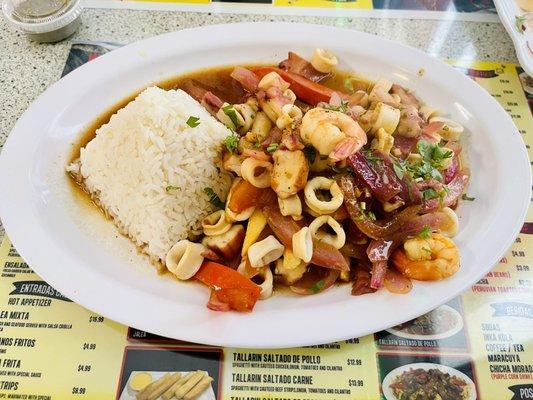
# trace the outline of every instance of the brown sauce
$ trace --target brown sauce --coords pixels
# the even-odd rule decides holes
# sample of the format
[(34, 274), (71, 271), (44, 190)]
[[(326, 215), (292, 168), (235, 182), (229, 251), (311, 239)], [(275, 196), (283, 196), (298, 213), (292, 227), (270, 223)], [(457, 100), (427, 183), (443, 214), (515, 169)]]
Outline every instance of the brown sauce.
[(349, 77), (350, 87), (349, 89), (354, 91), (361, 90), (368, 91), (371, 87), (373, 83), (369, 80), (352, 72), (345, 71), (341, 70), (334, 70), (327, 78), (320, 83), (334, 90), (342, 92), (348, 92), (348, 88), (346, 86), (346, 81)]

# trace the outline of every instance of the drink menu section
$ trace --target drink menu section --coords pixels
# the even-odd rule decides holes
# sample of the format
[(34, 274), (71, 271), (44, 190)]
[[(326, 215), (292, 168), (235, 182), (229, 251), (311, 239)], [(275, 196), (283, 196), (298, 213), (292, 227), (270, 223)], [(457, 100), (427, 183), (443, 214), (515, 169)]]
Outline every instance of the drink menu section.
[[(375, 334), (339, 342), (301, 348), (268, 350), (221, 348), (177, 341), (121, 325), (89, 311), (69, 300), (35, 274), (5, 236), (0, 247), (0, 399), (169, 399), (174, 393), (181, 398), (236, 400), (356, 399), (369, 400), (400, 400), (414, 398), (421, 386), (436, 387), (449, 393), (447, 399), (514, 400), (533, 399), (533, 212), (530, 208), (524, 227), (510, 250), (494, 269), (460, 296), (416, 319)], [(515, 65), (483, 62), (454, 65), (491, 93), (513, 118), (531, 155), (533, 124), (527, 93), (532, 92), (520, 68)], [(95, 44), (85, 43), (75, 58), (90, 60)]]

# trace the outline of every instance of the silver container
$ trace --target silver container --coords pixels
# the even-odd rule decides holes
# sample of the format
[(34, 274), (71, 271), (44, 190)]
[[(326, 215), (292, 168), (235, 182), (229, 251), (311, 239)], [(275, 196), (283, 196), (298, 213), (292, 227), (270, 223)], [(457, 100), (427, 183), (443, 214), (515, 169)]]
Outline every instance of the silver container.
[(23, 32), (32, 40), (39, 42), (56, 42), (65, 39), (74, 33), (79, 26), (82, 8), (79, 0), (4, 0), (2, 8), (5, 17), (11, 26)]

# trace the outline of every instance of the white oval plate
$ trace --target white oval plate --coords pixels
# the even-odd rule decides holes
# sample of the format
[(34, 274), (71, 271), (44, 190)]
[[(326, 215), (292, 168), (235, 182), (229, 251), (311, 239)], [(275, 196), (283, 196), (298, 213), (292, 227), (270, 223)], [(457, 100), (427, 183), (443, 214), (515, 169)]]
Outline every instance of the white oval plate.
[[(492, 97), (472, 81), (452, 68), (420, 51), (365, 33), (331, 27), (297, 24), (250, 23), (212, 26), (170, 33), (135, 43), (113, 51), (79, 68), (53, 85), (33, 103), (19, 120), (10, 135), (0, 159), (0, 214), (10, 238), (27, 263), (50, 284), (77, 303), (116, 321), (157, 334), (182, 340), (228, 346), (266, 348), (316, 344), (365, 335), (414, 318), (451, 299), (480, 279), (504, 254), (519, 231), (529, 200), (531, 181), (528, 159), (522, 140), (512, 121)], [(290, 49), (309, 57), (314, 47), (324, 47), (334, 52), (341, 61), (341, 68), (362, 72), (374, 79), (381, 75), (414, 90), (427, 103), (445, 110), (471, 132), (468, 151), (471, 162), (472, 182), (467, 192), (477, 200), (460, 207), (460, 234), (455, 238), (462, 254), (462, 269), (450, 279), (439, 282), (417, 283), (409, 295), (395, 295), (383, 290), (371, 295), (353, 297), (347, 284), (319, 295), (303, 297), (284, 293), (259, 303), (251, 314), (213, 312), (207, 309), (208, 289), (199, 285), (180, 283), (159, 277), (145, 258), (138, 255), (133, 246), (93, 209), (85, 207), (73, 196), (64, 168), (67, 163), (72, 144), (86, 125), (107, 109), (129, 95), (155, 82), (202, 67), (250, 62), (275, 62), (284, 58)], [(422, 67), (425, 71), (422, 77), (417, 74)]]
[(464, 400), (477, 400), (477, 395), (476, 388), (472, 380), (465, 374), (451, 367), (439, 364), (429, 363), (414, 363), (398, 367), (393, 370), (383, 379), (382, 388), (383, 395), (385, 396), (386, 400), (398, 400), (389, 386), (394, 382), (395, 378), (411, 368), (414, 369), (421, 368), (425, 370), (433, 369), (437, 369), (443, 372), (464, 380), (469, 385), (469, 396)]
[(386, 331), (399, 337), (407, 339), (418, 340), (438, 340), (447, 338), (452, 336), (459, 332), (463, 327), (463, 320), (461, 315), (458, 311), (451, 307), (447, 305), (442, 305), (435, 310), (440, 309), (452, 314), (455, 321), (454, 325), (447, 330), (438, 334), (427, 335), (419, 334), (412, 334), (393, 327), (386, 329)]
[(533, 30), (527, 27), (527, 23), (525, 31), (519, 30), (517, 24), (517, 18), (528, 14), (526, 11), (521, 9), (515, 0), (493, 0), (499, 17), (506, 30), (513, 42), (518, 60), (520, 61), (520, 64), (529, 76), (533, 76)]

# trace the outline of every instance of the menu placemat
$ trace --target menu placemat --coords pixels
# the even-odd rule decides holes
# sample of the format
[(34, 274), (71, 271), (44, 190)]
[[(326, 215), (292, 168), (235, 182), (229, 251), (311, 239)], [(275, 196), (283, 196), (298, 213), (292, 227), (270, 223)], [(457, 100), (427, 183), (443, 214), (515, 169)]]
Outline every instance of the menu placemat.
[[(93, 313), (72, 302), (42, 280), (22, 259), (6, 236), (0, 246), (0, 399), (136, 399), (136, 389), (150, 381), (175, 380), (197, 370), (199, 399), (246, 400), (347, 399), (394, 400), (400, 386), (406, 391), (419, 380), (432, 378), (464, 387), (468, 397), (451, 393), (449, 399), (520, 400), (533, 399), (533, 207), (530, 207), (526, 223), (511, 249), (495, 268), (465, 293), (433, 311), (410, 322), (376, 334), (335, 343), (291, 349), (269, 350), (220, 348), (176, 341), (124, 326)], [(522, 70), (516, 65), (486, 62), (452, 64), (490, 92), (511, 115), (524, 139), (530, 155), (533, 138), (533, 121), (531, 110), (533, 88), (527, 86)], [(85, 42), (73, 46), (64, 73), (117, 46)]]
[(342, 17), (346, 18), (361, 16), (368, 18), (397, 18), (420, 19), (455, 20), (489, 22), (499, 22), (493, 0), (83, 0), (84, 6), (92, 8), (135, 9), (161, 11), (187, 11), (191, 12), (272, 15), (295, 15), (331, 17)]

